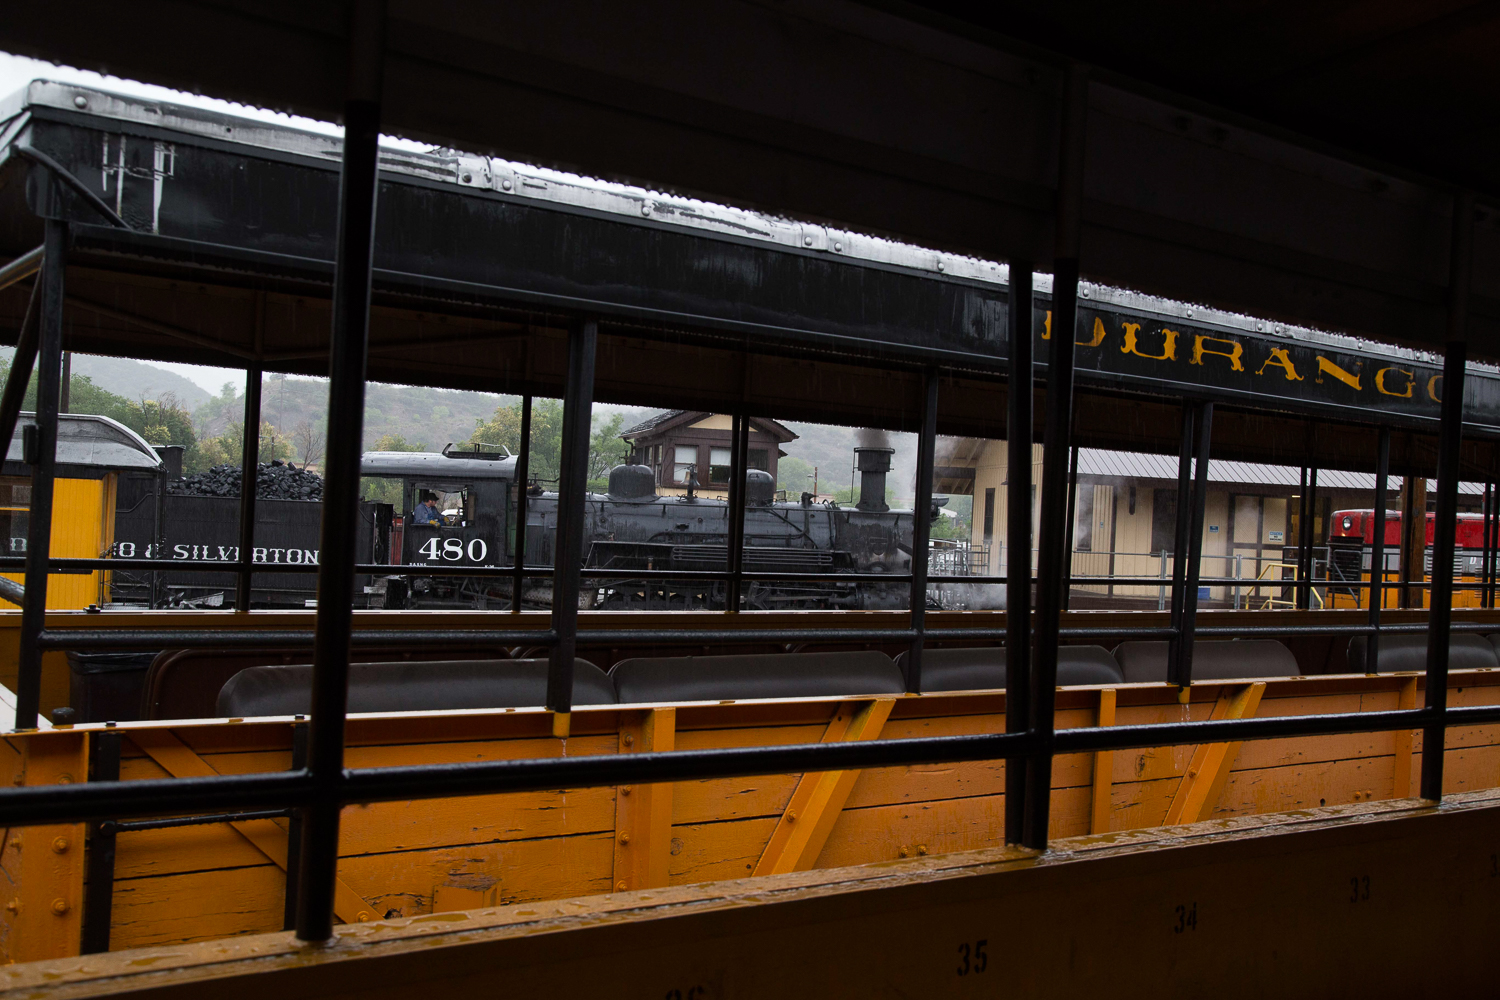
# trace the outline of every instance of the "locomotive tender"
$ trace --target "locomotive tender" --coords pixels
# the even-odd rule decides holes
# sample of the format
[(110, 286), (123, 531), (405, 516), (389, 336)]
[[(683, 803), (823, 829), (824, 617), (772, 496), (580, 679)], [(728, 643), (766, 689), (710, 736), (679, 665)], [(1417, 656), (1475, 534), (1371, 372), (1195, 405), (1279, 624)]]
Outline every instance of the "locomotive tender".
[[(514, 455), (450, 450), (439, 452), (369, 452), (361, 458), (367, 497), (360, 505), (359, 561), (392, 566), (391, 573), (363, 576), (356, 590), (371, 608), (510, 608), (514, 583), (513, 576), (434, 576), (424, 571), (445, 567), (507, 569), (516, 563), (517, 461)], [(725, 607), (726, 583), (618, 576), (633, 571), (724, 571), (728, 563), (729, 507), (727, 501), (694, 495), (658, 496), (651, 468), (621, 464), (610, 471), (607, 493), (586, 495), (585, 567), (609, 572), (585, 587), (586, 606), (617, 609), (712, 609)], [(892, 448), (860, 448), (855, 450), (862, 475), (861, 501), (851, 507), (803, 494), (798, 501), (779, 500), (772, 476), (760, 470), (746, 471), (743, 569), (749, 572), (899, 574), (909, 571), (913, 512), (890, 509), (885, 499)], [(115, 555), (236, 562), (238, 499), (174, 494), (164, 496), (159, 540), (154, 505), (141, 500), (154, 485), (144, 481), (126, 492), (117, 512)], [(863, 581), (804, 581), (746, 580), (741, 605), (748, 609), (896, 607), (906, 600), (905, 585)], [(261, 499), (256, 502), (256, 564), (318, 565), (321, 502)], [(545, 571), (553, 564), (559, 495), (534, 484), (527, 486), (524, 566)], [(234, 575), (229, 568), (223, 575), (166, 572), (163, 589), (167, 606), (233, 606)], [(315, 599), (315, 571), (307, 573), (267, 573), (254, 576), (253, 601), (256, 607), (301, 607)], [(144, 574), (116, 573), (112, 596), (117, 604), (148, 604), (152, 587)], [(551, 604), (551, 580), (545, 574), (524, 579), (521, 605), (543, 608)], [(425, 495), (435, 496), (444, 515), (439, 523), (415, 523), (411, 514)], [(381, 480), (394, 483), (400, 494), (380, 488)], [(377, 491), (399, 502), (368, 499)], [(399, 567), (424, 570), (422, 574), (403, 573)]]

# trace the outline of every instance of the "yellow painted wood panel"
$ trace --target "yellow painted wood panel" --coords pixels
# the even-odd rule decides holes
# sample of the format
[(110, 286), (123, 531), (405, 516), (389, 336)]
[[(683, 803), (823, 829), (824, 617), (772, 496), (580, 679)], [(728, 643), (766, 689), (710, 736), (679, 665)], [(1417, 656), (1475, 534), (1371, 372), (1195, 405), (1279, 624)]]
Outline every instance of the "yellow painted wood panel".
[(165, 877), (117, 881), (113, 892), (111, 950), (202, 940), (282, 929), (284, 914), (284, 876), (280, 868), (270, 863), (257, 866), (216, 871), (187, 873)]
[(499, 901), (507, 904), (609, 892), (613, 857), (613, 835), (603, 833), (568, 837), (546, 838), (500, 844), (480, 844), (425, 850), (340, 858), (339, 876), (375, 907), (377, 920), (388, 913), (403, 915), (430, 912), (433, 888), (442, 884), (478, 889), (496, 888)]
[[(844, 810), (818, 861), (819, 868), (896, 860), (904, 856), (947, 853), (1001, 845), (1004, 839), (1004, 795), (987, 795), (958, 799)], [(1071, 836), (1088, 830), (1091, 788), (1085, 785), (1053, 791), (1050, 836)]]
[(1300, 809), (1329, 805), (1340, 805), (1392, 798), (1394, 773), (1394, 756), (1381, 757), (1309, 763), (1292, 766), (1232, 773), (1218, 804), (1208, 818)]
[[(116, 879), (127, 879), (260, 865), (267, 862), (266, 855), (227, 824), (208, 825), (118, 833), (116, 841)], [(285, 827), (284, 820), (277, 825)]]
[[(57, 479), (54, 486), (53, 515), (50, 539), (50, 553), (57, 558), (97, 558), (106, 555), (112, 539), (113, 505), (112, 483), (107, 480)], [(100, 602), (100, 573), (86, 574), (50, 574), (47, 587), (47, 608), (53, 610), (80, 609)], [(18, 583), (24, 582), (24, 573), (3, 574)], [(16, 605), (0, 600), (0, 609), (16, 609)]]
[(748, 877), (761, 856), (776, 825), (776, 817), (761, 817), (725, 823), (705, 823), (673, 827), (669, 866), (669, 885), (679, 885), (730, 878)]

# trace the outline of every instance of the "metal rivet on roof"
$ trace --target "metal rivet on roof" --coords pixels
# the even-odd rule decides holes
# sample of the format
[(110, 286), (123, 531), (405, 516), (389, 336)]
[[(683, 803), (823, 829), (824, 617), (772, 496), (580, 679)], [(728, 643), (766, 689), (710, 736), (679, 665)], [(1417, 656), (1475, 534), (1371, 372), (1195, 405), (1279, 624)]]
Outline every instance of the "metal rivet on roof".
[(1090, 290), (1087, 288), (1080, 288), (1080, 296), (1086, 298), (1090, 297)]
[(77, 108), (82, 109), (87, 107), (87, 100), (84, 96), (80, 95), (74, 97), (74, 103)]
[(812, 236), (808, 235), (809, 236), (805, 236), (803, 241), (805, 246), (811, 247), (814, 241)]
[(650, 202), (646, 202), (641, 205), (641, 214), (644, 216), (649, 216), (652, 211), (652, 206)]
[(511, 190), (512, 186), (512, 182), (508, 179), (504, 179), (502, 182), (502, 189), (507, 191)]
[(945, 269), (945, 265), (942, 261), (938, 261), (937, 268), (939, 271), (943, 271)]
[(464, 173), (462, 176), (462, 183), (470, 183), (472, 180), (472, 174), (468, 173)]
[(834, 246), (835, 252), (842, 252), (843, 246), (841, 242), (835, 242)]

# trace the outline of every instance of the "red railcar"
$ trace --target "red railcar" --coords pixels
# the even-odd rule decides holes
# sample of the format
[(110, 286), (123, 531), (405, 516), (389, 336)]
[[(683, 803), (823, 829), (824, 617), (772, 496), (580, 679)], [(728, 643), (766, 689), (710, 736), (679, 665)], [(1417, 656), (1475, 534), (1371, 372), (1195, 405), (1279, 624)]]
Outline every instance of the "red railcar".
[[(1373, 509), (1336, 511), (1333, 515), (1329, 541), (1329, 607), (1367, 607), (1364, 588), (1338, 585), (1340, 581), (1367, 582), (1370, 578), (1376, 519)], [(1482, 607), (1482, 586), (1485, 570), (1484, 516), (1476, 513), (1460, 513), (1456, 524), (1454, 566), (1454, 607)], [(1400, 579), (1401, 514), (1397, 511), (1387, 510), (1384, 528), (1384, 574), (1381, 581), (1390, 584)], [(1430, 579), (1436, 515), (1428, 512), (1425, 525), (1423, 583)], [(1387, 585), (1385, 607), (1395, 606), (1398, 601), (1398, 587)], [(1426, 606), (1428, 590), (1423, 587), (1422, 606)]]

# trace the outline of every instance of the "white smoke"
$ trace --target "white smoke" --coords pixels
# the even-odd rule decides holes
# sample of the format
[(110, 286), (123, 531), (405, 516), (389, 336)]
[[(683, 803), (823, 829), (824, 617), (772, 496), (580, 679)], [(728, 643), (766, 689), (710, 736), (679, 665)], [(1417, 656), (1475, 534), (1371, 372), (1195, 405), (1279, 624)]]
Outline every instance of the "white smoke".
[(945, 610), (1005, 610), (1007, 606), (1007, 589), (1005, 584), (962, 583), (943, 581), (929, 584), (929, 595)]

